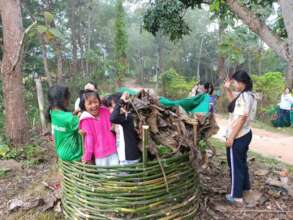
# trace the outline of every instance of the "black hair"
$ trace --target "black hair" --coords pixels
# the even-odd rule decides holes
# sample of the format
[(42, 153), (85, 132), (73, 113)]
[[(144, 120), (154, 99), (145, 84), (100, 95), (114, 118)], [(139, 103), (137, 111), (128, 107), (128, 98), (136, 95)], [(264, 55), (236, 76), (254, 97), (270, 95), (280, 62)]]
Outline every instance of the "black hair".
[(238, 82), (244, 83), (245, 84), (245, 88), (244, 91), (252, 91), (253, 87), (253, 83), (251, 78), (247, 72), (243, 70), (238, 70), (240, 71), (236, 71), (232, 76), (232, 80), (233, 79)]
[(206, 90), (209, 95), (212, 95), (214, 90), (214, 87), (212, 83), (208, 82), (205, 82), (207, 83), (203, 83), (205, 84), (203, 85), (205, 90)]
[(286, 86), (284, 90), (284, 94), (287, 89), (288, 89), (291, 94), (292, 90), (291, 88)]
[(88, 82), (93, 85), (96, 90), (98, 89), (97, 84), (94, 82)]
[(107, 107), (111, 107), (112, 103), (113, 100), (115, 103), (119, 103), (118, 102), (120, 99), (122, 95), (122, 93), (118, 92), (113, 94), (109, 96), (108, 96), (106, 100), (107, 100), (106, 103), (107, 103)]
[(80, 101), (79, 106), (82, 111), (86, 111), (85, 104), (86, 99), (89, 97), (94, 96), (98, 99), (100, 104), (102, 104), (100, 97), (98, 93), (90, 90), (82, 90), (80, 93)]
[(50, 112), (53, 108), (57, 108), (64, 111), (67, 111), (65, 104), (65, 102), (69, 100), (70, 96), (70, 93), (68, 87), (57, 85), (53, 85), (55, 86), (50, 87), (48, 93), (48, 101), (49, 105), (47, 113), (47, 117), (49, 122), (51, 122), (51, 119)]

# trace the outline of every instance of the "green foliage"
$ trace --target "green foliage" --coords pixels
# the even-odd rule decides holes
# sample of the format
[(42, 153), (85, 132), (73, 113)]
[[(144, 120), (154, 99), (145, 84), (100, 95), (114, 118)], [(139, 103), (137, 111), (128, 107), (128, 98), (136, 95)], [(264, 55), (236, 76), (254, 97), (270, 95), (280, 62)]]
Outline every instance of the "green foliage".
[(128, 39), (125, 27), (125, 14), (123, 6), (123, 0), (118, 0), (116, 4), (116, 9), (115, 30), (115, 37), (114, 41), (115, 47), (115, 58), (116, 76), (116, 80), (118, 84), (121, 84), (126, 74), (127, 69), (128, 65), (126, 52)]
[(1, 144), (0, 147), (0, 156), (1, 158), (5, 157), (8, 153), (10, 149), (9, 150), (9, 146), (5, 144)]
[(172, 153), (172, 149), (171, 151), (170, 147), (167, 147), (165, 146), (160, 145), (156, 147), (160, 156), (164, 156), (164, 155)]
[(1, 168), (0, 169), (0, 179), (6, 177), (9, 171), (9, 169)]
[(25, 162), (26, 165), (36, 165), (44, 161), (45, 159), (44, 149), (36, 145), (32, 144), (27, 145), (22, 148), (20, 147), (16, 148), (10, 147), (7, 145), (3, 144), (1, 145), (0, 146), (0, 159), (5, 160), (13, 159), (19, 161), (21, 160)]
[(53, 14), (47, 11), (45, 11), (44, 14), (45, 23), (49, 25), (50, 24), (53, 22), (54, 18)]
[(262, 106), (266, 106), (275, 105), (279, 102), (280, 97), (285, 87), (284, 74), (279, 72), (268, 72), (263, 75), (259, 76), (254, 75), (252, 76), (254, 83), (254, 90), (263, 94), (263, 97)]
[(258, 51), (258, 40), (257, 36), (253, 33), (246, 27), (238, 27), (231, 31), (229, 32), (224, 35), (222, 40), (219, 44), (219, 48), (218, 49), (221, 56), (225, 57), (227, 62), (230, 64), (237, 65), (242, 64), (252, 56), (256, 56), (259, 54)]
[(161, 29), (164, 34), (169, 36), (172, 41), (176, 40), (181, 39), (183, 35), (190, 33), (190, 30), (183, 17), (186, 7), (181, 1), (177, 0), (173, 1), (156, 1), (156, 3), (151, 4), (150, 8), (146, 12), (144, 19), (144, 28), (150, 32), (154, 35)]
[(206, 151), (204, 150), (208, 149), (208, 143), (207, 145), (206, 140), (202, 139), (198, 142), (198, 149), (201, 151)]
[(279, 72), (268, 72), (263, 75), (259, 76), (253, 75), (252, 78), (254, 82), (254, 91), (262, 94), (262, 98), (261, 102), (258, 102), (258, 111), (257, 116), (259, 120), (267, 122), (271, 120), (271, 116), (270, 112), (272, 108), (273, 108), (279, 103), (281, 94), (284, 90), (285, 87), (284, 74)]
[(195, 81), (191, 80), (187, 82), (185, 78), (181, 75), (180, 75), (173, 69), (169, 69), (169, 70), (161, 74), (160, 79), (160, 84), (163, 95), (170, 98), (182, 98), (187, 96), (191, 90), (195, 83)]

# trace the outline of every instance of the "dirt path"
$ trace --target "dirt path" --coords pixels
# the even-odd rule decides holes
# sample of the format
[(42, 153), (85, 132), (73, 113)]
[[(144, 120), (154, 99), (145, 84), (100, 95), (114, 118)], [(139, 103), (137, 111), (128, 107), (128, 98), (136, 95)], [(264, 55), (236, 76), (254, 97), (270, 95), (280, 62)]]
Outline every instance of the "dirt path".
[[(288, 164), (293, 165), (293, 136), (267, 131), (261, 129), (253, 128), (253, 139), (250, 148), (253, 151), (265, 156), (271, 157), (279, 160)], [(215, 137), (222, 140), (225, 140), (224, 136), (227, 125), (227, 119), (217, 114), (216, 118), (219, 126), (220, 126), (220, 130)]]

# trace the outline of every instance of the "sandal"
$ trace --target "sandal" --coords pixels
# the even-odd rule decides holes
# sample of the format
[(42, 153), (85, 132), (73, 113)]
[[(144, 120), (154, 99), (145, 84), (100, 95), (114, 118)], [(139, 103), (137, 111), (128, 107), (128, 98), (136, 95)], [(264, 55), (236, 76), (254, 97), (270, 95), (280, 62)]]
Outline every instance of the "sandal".
[(243, 200), (241, 201), (236, 200), (236, 199), (229, 194), (226, 195), (226, 200), (229, 204), (234, 205), (238, 207), (240, 207), (244, 204)]

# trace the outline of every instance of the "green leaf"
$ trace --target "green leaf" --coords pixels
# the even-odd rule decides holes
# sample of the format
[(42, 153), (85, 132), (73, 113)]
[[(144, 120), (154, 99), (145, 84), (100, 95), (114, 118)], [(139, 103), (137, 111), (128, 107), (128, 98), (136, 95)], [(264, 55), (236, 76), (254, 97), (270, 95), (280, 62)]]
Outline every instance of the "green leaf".
[(37, 25), (37, 27), (36, 27), (38, 32), (42, 34), (43, 33), (47, 32), (48, 30), (48, 28), (46, 26), (42, 25)]
[(5, 157), (7, 153), (8, 153), (10, 149), (9, 149), (8, 145), (4, 144), (0, 145), (0, 157)]
[(51, 12), (45, 11), (44, 13), (44, 17), (47, 24), (51, 24), (54, 18), (53, 14), (49, 13)]
[(54, 35), (54, 37), (61, 39), (65, 38), (64, 37), (63, 35), (58, 29), (54, 28), (49, 28), (49, 32), (53, 35)]

